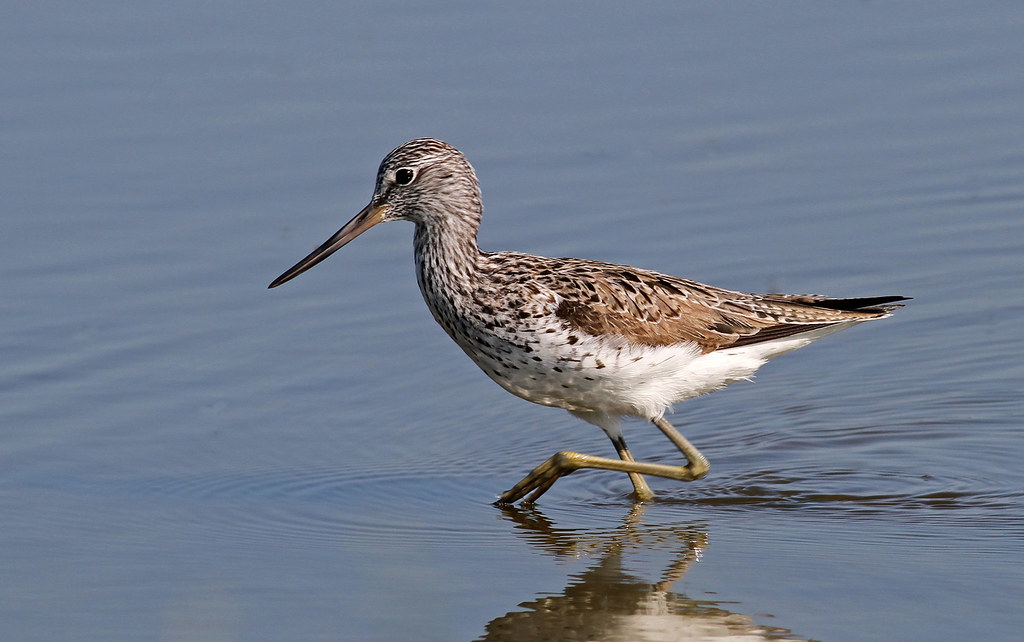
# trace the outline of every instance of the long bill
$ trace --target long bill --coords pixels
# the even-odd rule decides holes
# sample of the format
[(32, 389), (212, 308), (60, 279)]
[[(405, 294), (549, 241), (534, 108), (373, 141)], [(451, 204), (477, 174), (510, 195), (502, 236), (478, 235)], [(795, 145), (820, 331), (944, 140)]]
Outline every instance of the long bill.
[(375, 205), (372, 201), (343, 227), (319, 247), (282, 274), (270, 284), (268, 288), (274, 288), (294, 278), (317, 264), (370, 228), (381, 222), (387, 209), (387, 205)]

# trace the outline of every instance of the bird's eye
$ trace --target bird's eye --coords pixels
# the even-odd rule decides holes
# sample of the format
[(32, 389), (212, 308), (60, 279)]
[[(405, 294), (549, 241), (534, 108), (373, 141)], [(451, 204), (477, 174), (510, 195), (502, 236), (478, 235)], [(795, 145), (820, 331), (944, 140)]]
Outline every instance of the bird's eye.
[(401, 168), (396, 171), (395, 176), (395, 183), (398, 185), (409, 185), (414, 179), (416, 174), (414, 170), (409, 168)]

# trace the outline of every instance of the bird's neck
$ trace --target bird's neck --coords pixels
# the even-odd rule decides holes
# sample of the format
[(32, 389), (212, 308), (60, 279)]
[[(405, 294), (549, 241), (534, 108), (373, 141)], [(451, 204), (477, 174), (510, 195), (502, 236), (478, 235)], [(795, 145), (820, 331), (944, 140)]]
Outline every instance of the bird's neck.
[(417, 222), (414, 237), (414, 243), (417, 277), (421, 290), (430, 305), (431, 300), (445, 299), (451, 302), (453, 297), (469, 296), (477, 277), (481, 253), (477, 243), (479, 217), (439, 216), (424, 222)]

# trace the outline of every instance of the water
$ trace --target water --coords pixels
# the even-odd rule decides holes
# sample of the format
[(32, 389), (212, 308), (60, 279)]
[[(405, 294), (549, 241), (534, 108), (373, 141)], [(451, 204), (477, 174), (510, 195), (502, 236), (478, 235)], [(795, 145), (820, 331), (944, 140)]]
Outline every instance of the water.
[[(662, 7), (417, 4), (37, 4), (8, 8), (2, 26), (0, 221), (3, 331), (0, 340), (0, 627), (9, 640), (338, 639), (364, 640), (785, 638), (835, 640), (1018, 638), (1024, 594), (1024, 406), (1024, 187), (1024, 9), (1017, 4), (873, 3), (699, 5)], [(848, 331), (764, 367), (757, 380), (682, 405), (672, 419), (712, 461), (710, 477), (690, 485), (651, 479), (659, 500), (634, 510), (624, 476), (583, 471), (557, 484), (534, 510), (497, 510), (490, 501), (560, 447), (609, 455), (603, 434), (563, 413), (514, 399), (487, 380), (431, 321), (413, 282), (409, 225), (382, 225), (287, 287), (267, 292), (266, 285), (365, 205), (378, 161), (391, 147), (416, 136), (438, 136), (463, 149), (480, 174), (487, 208), (482, 246), (630, 263), (737, 289), (914, 296), (895, 317)], [(634, 454), (653, 461), (675, 462), (673, 450), (653, 427), (631, 422), (626, 428)]]

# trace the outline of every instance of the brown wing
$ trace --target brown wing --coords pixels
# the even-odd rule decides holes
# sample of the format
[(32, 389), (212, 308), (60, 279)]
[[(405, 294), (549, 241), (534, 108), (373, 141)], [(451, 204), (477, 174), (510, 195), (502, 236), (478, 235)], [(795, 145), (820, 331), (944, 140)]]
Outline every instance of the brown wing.
[(558, 302), (555, 314), (572, 328), (592, 335), (613, 334), (641, 344), (653, 346), (669, 345), (688, 341), (698, 344), (706, 353), (726, 347), (751, 344), (801, 333), (832, 324), (883, 317), (896, 306), (883, 305), (904, 297), (879, 297), (859, 299), (830, 299), (814, 295), (755, 295), (721, 289), (680, 278), (618, 265), (572, 259), (559, 259), (537, 280), (552, 290)]

